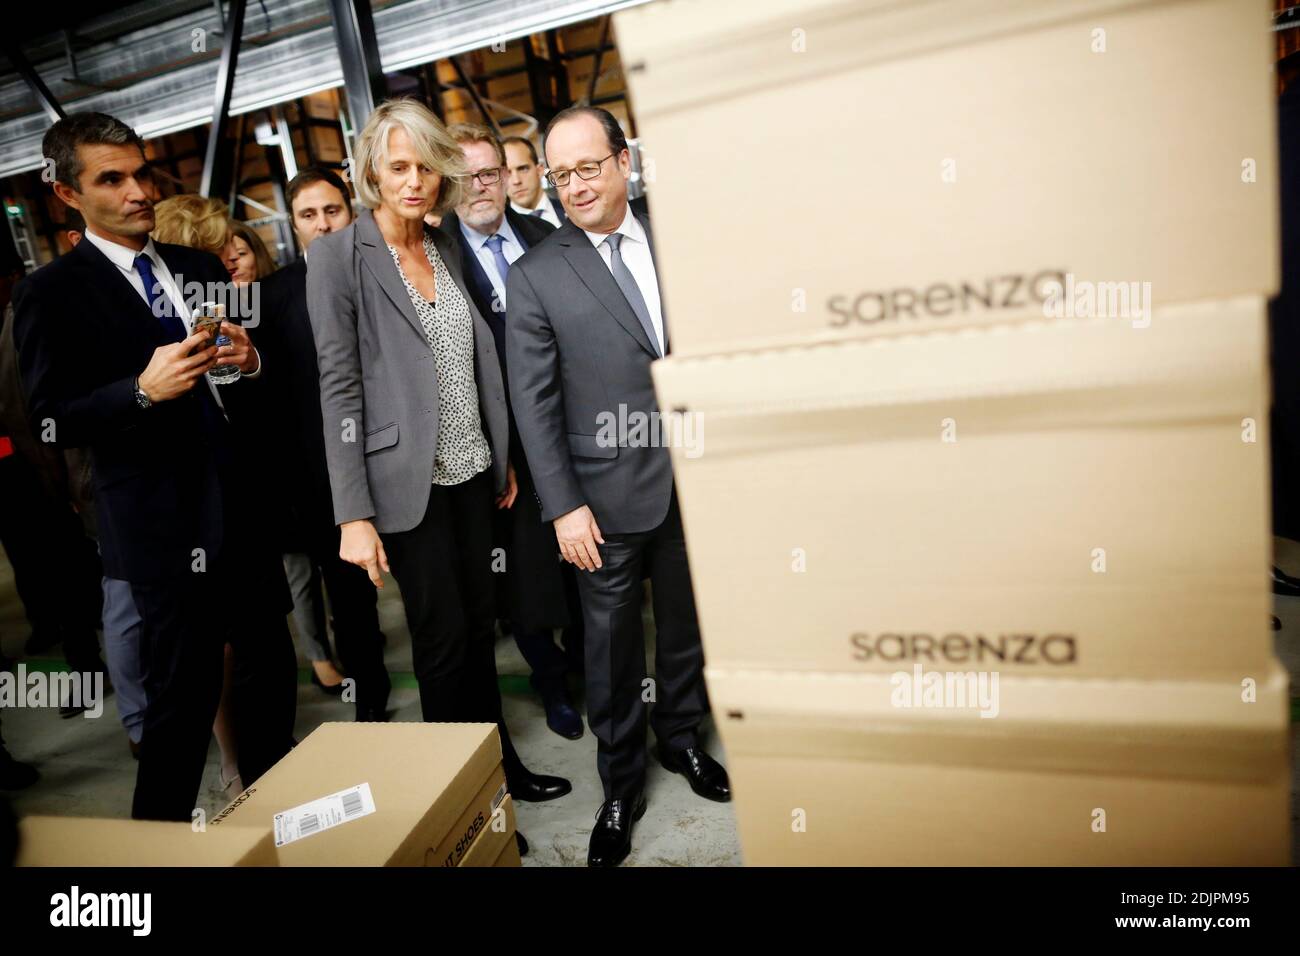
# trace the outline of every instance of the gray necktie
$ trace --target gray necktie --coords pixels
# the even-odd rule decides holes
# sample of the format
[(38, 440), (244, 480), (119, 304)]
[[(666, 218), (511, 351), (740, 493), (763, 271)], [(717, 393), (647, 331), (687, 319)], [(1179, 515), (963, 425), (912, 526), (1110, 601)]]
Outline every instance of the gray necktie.
[(620, 246), (623, 236), (614, 232), (605, 239), (611, 250), (610, 267), (615, 280), (641, 324), (655, 353), (662, 357), (663, 353), (661, 348), (644, 298), (632, 274), (624, 262), (620, 252)]

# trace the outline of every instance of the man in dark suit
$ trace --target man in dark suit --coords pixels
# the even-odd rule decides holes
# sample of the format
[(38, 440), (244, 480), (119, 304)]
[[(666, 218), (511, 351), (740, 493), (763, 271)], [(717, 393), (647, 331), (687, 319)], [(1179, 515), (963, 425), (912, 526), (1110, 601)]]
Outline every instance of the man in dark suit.
[[(384, 664), (376, 591), (364, 570), (339, 558), (340, 534), (335, 522), (324, 444), (317, 357), (307, 305), (305, 255), (272, 275), (263, 285), (262, 321), (250, 334), (267, 361), (270, 392), (265, 419), (265, 446), (276, 475), (277, 529), (280, 551), (304, 553), (328, 592), (339, 658), (349, 678), (355, 681), (353, 702), (358, 721), (386, 721), (391, 682)], [(353, 220), (348, 188), (334, 172), (320, 167), (308, 167), (289, 183), (287, 192), (296, 233), (304, 253), (316, 238), (343, 229)]]
[[(582, 636), (572, 571), (557, 560), (558, 551), (553, 528), (541, 519), (525, 455), (512, 417), (510, 423), (510, 459), (514, 466), (519, 490), (513, 508), (497, 510), (493, 541), (505, 560), (497, 563), (499, 617), (509, 622), (519, 649), (532, 669), (532, 684), (542, 699), (550, 730), (571, 740), (582, 736), (582, 719), (570, 700), (565, 681), (567, 659), (554, 642), (553, 630), (565, 627), (566, 648)], [(472, 175), (461, 205), (442, 219), (441, 228), (459, 244), (468, 291), (495, 336), (503, 376), (508, 382), (505, 337), (507, 318), (506, 278), (510, 264), (554, 232), (554, 227), (541, 217), (525, 216), (507, 208), (504, 179), (506, 155), (494, 133), (484, 125), (455, 124), (448, 131), (461, 146)]]
[[(727, 772), (700, 747), (696, 729), (707, 712), (700, 638), (668, 448), (633, 431), (610, 439), (609, 419), (658, 412), (650, 373), (650, 362), (667, 353), (668, 339), (659, 292), (648, 219), (634, 215), (626, 197), (631, 164), (624, 135), (613, 116), (599, 108), (573, 107), (556, 115), (546, 133), (548, 175), (561, 197), (570, 221), (513, 265), (506, 285), (510, 304), (507, 346), (513, 409), (546, 520), (552, 520), (563, 556), (577, 567), (585, 624), (588, 721), (598, 739), (598, 763), (606, 798), (591, 838), (589, 864), (614, 866), (630, 852), (632, 824), (644, 811), (646, 702), (654, 699), (653, 723), (659, 759), (670, 771), (684, 774), (697, 794), (717, 801), (730, 799)], [(657, 637), (654, 694), (646, 694), (640, 593), (643, 575), (651, 579)]]
[[(224, 643), (233, 645), (232, 710), (242, 778), (249, 785), (291, 747), (296, 690), (295, 660), (285, 621), (288, 593), (279, 559), (259, 543), (260, 515), (240, 422), (255, 410), (261, 360), (239, 323), (221, 323), (232, 344), (218, 348), (205, 330), (190, 335), (186, 320), (197, 302), (228, 300), (229, 275), (215, 255), (150, 240), (157, 192), (140, 138), (128, 126), (105, 114), (81, 113), (62, 118), (44, 135), (43, 152), (55, 172), (54, 193), (85, 216), (86, 235), (73, 251), (28, 277), (14, 292), (15, 334), (22, 379), (32, 417), (61, 445), (88, 447), (105, 575), (129, 582), (141, 621), (141, 664), (147, 703), (132, 816), (145, 819), (190, 820), (197, 794), (222, 684)], [(216, 364), (236, 365), (244, 377), (217, 390), (204, 374)]]

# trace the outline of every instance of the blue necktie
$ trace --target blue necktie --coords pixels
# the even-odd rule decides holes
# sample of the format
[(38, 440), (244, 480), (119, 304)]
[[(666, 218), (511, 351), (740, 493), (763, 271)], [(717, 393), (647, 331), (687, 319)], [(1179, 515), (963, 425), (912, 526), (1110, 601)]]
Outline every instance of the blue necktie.
[[(146, 296), (151, 309), (160, 319), (164, 328), (174, 342), (183, 341), (187, 336), (185, 324), (175, 313), (170, 300), (155, 277), (151, 260), (142, 254), (135, 257), (134, 266), (142, 279)], [(204, 425), (216, 443), (218, 456), (224, 462), (226, 449), (219, 438), (224, 417), (215, 400), (209, 391), (206, 379), (200, 379), (192, 391), (198, 402)]]
[(504, 255), (502, 249), (504, 238), (498, 234), (494, 234), (486, 240), (486, 244), (492, 252), (497, 270), (503, 282), (507, 279), (509, 268), (509, 264)]
[(172, 305), (154, 274), (152, 261), (146, 256), (142, 254), (135, 257), (134, 266), (141, 278), (149, 305), (154, 314), (159, 317), (164, 327), (173, 341), (183, 341), (187, 336), (184, 323), (174, 313)]

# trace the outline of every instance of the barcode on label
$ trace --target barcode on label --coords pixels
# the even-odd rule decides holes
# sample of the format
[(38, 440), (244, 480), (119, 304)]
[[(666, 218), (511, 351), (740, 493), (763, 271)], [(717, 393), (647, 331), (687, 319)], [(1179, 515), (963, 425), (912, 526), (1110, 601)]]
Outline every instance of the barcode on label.
[(491, 803), (492, 810), (495, 811), (504, 799), (507, 793), (507, 785), (504, 781), (494, 796)]
[(275, 817), (275, 846), (281, 847), (301, 839), (320, 834), (345, 823), (356, 821), (376, 812), (374, 798), (368, 783), (363, 783), (279, 813)]

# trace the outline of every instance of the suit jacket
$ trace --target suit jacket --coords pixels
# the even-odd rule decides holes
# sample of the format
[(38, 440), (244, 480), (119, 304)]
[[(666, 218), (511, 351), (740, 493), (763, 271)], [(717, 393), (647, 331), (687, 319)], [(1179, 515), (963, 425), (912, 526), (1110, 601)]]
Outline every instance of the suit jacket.
[[(542, 519), (549, 521), (587, 503), (603, 533), (633, 533), (651, 530), (664, 521), (671, 500), (673, 481), (668, 448), (628, 446), (624, 434), (618, 444), (597, 440), (612, 415), (658, 412), (649, 366), (657, 354), (610, 272), (586, 235), (570, 221), (512, 265), (507, 284), (509, 311), (507, 341), (512, 407), (542, 508)], [(637, 216), (649, 237), (649, 218)]]
[[(256, 413), (258, 381), (245, 378), (221, 391), (230, 425), (223, 419), (206, 427), (197, 391), (208, 386), (201, 381), (187, 394), (142, 410), (135, 401), (132, 381), (145, 369), (156, 347), (172, 342), (163, 325), (115, 266), (88, 240), (20, 282), (14, 294), (15, 336), (21, 376), (35, 430), (52, 423), (58, 446), (89, 448), (93, 472), (92, 486), (105, 575), (135, 583), (159, 582), (192, 573), (194, 548), (202, 548), (208, 565), (224, 553), (261, 597), (280, 608), (289, 601), (282, 568), (257, 546), (256, 529), (263, 516), (251, 491), (257, 486), (256, 462), (249, 457), (246, 424)], [(226, 284), (230, 277), (215, 255), (181, 246), (155, 242), (157, 251), (178, 281)]]
[[(466, 282), (475, 305), (490, 327), (497, 345), (498, 356), (504, 377), (508, 368), (505, 342), (505, 313), (494, 307), (495, 299), (493, 286), (478, 257), (466, 239), (456, 214), (452, 211), (442, 219), (440, 228), (456, 241)], [(540, 217), (517, 213), (507, 204), (506, 219), (526, 251), (539, 243), (556, 231), (555, 227)]]
[(39, 440), (33, 432), (21, 380), (14, 336), (13, 308), (11, 304), (5, 307), (3, 318), (0, 322), (0, 434), (11, 438), (15, 451), (34, 466), (47, 493), (56, 501), (75, 505), (87, 532), (92, 537), (96, 536), (93, 505), (90, 488), (91, 470), (89, 457), (83, 449), (71, 448), (61, 449)]
[(276, 512), (275, 531), (281, 552), (308, 550), (312, 541), (335, 526), (329, 476), (325, 454), (318, 362), (307, 303), (307, 270), (305, 260), (301, 258), (273, 273), (262, 282), (262, 319), (249, 333), (267, 365), (266, 412), (260, 419), (263, 454), (274, 477), (271, 490)]
[[(318, 357), (324, 444), (330, 474), (335, 523), (370, 518), (380, 533), (402, 532), (417, 527), (424, 515), (430, 494), (438, 429), (439, 396), (434, 356), (396, 266), (370, 210), (362, 209), (350, 227), (314, 240), (307, 253), (308, 308)], [(483, 431), (491, 449), (494, 487), (499, 491), (505, 487), (508, 450), (507, 406), (495, 341), (463, 279), (456, 244), (442, 231), (426, 227), (468, 306), (473, 324), (476, 380)]]

